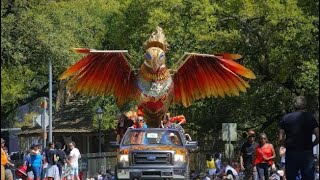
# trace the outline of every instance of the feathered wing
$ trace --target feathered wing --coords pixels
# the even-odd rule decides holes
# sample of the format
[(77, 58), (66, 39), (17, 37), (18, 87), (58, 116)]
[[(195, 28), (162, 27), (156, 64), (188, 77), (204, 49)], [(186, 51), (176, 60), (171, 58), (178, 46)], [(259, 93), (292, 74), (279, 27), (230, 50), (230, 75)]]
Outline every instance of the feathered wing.
[(67, 86), (70, 86), (70, 91), (84, 95), (94, 96), (99, 95), (113, 95), (116, 99), (118, 106), (122, 106), (125, 102), (133, 100), (138, 96), (138, 89), (136, 85), (136, 77), (129, 64), (125, 55), (126, 51), (102, 51), (83, 48), (77, 48), (73, 50), (79, 53), (86, 53), (88, 54), (79, 61), (67, 69), (59, 78), (60, 80), (65, 79), (73, 75), (75, 75), (68, 81)]
[(190, 53), (186, 53), (182, 59), (181, 58), (182, 62), (175, 73), (173, 78), (174, 84), (174, 103), (181, 104), (187, 107), (191, 105), (192, 101), (208, 97), (222, 97), (234, 95), (238, 96), (240, 92), (246, 92), (246, 89), (250, 87), (249, 84), (240, 77), (238, 75), (251, 79), (255, 79), (256, 77), (252, 71), (237, 63), (233, 60), (236, 59), (241, 58), (241, 56), (237, 54), (227, 54), (227, 53), (215, 55), (202, 54)]

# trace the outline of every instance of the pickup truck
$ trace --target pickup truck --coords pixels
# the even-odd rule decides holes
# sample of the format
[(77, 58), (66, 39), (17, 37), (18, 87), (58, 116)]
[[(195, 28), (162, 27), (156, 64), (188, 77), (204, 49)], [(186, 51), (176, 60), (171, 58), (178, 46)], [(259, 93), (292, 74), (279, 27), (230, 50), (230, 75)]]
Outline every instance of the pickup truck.
[(139, 180), (142, 179), (163, 179), (167, 180), (176, 179), (189, 179), (189, 150), (193, 150), (197, 148), (197, 141), (187, 142), (185, 136), (186, 135), (177, 129), (159, 128), (145, 128), (143, 129), (128, 129), (122, 139), (118, 146), (117, 163), (115, 170), (116, 178), (121, 179)]

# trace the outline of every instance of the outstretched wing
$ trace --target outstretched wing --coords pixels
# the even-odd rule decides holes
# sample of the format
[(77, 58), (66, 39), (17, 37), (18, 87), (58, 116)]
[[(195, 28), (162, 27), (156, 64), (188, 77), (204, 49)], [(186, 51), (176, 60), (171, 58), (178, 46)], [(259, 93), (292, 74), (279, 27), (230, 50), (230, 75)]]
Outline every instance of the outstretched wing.
[(234, 95), (239, 96), (239, 91), (246, 92), (246, 89), (250, 87), (248, 83), (238, 76), (239, 75), (243, 76), (250, 79), (255, 79), (256, 77), (252, 71), (237, 63), (233, 59), (241, 58), (241, 56), (236, 54), (227, 54), (227, 53), (216, 55), (203, 54), (189, 53), (185, 53), (181, 64), (178, 68), (174, 75), (174, 103), (182, 104), (187, 107), (191, 105), (192, 101), (203, 98), (210, 97), (222, 97)]
[(73, 75), (74, 75), (69, 81), (67, 85), (70, 89), (71, 92), (80, 93), (80, 94), (93, 96), (98, 95), (113, 95), (116, 99), (118, 106), (122, 106), (125, 102), (133, 100), (137, 97), (138, 93), (138, 89), (136, 85), (136, 77), (129, 64), (125, 55), (126, 51), (123, 50), (119, 51), (114, 51), (110, 50), (102, 51), (83, 48), (75, 48), (74, 51), (80, 53), (84, 53), (88, 54), (79, 61), (67, 69), (59, 78), (60, 80), (65, 79)]

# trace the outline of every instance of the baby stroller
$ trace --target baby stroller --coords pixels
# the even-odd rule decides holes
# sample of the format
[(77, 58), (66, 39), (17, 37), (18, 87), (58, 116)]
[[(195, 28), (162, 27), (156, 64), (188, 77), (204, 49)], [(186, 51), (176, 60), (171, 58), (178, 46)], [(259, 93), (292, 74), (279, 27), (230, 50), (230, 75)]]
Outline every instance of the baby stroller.
[(25, 166), (20, 166), (20, 167), (15, 169), (15, 175), (17, 179), (19, 178), (23, 180), (27, 180), (28, 179), (27, 177), (27, 173), (26, 173), (27, 171), (27, 167)]

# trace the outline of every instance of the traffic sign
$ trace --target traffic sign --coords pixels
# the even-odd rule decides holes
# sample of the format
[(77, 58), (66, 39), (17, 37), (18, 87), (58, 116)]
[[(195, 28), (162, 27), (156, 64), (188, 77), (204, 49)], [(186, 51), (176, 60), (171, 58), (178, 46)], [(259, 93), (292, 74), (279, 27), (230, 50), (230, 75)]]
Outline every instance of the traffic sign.
[[(37, 124), (41, 126), (43, 129), (41, 121), (42, 120), (41, 115), (42, 117), (42, 114), (38, 116), (36, 120)], [(49, 117), (47, 113), (45, 113), (45, 126), (46, 128), (49, 124)]]
[(237, 124), (235, 123), (222, 123), (222, 140), (225, 141), (237, 141)]

